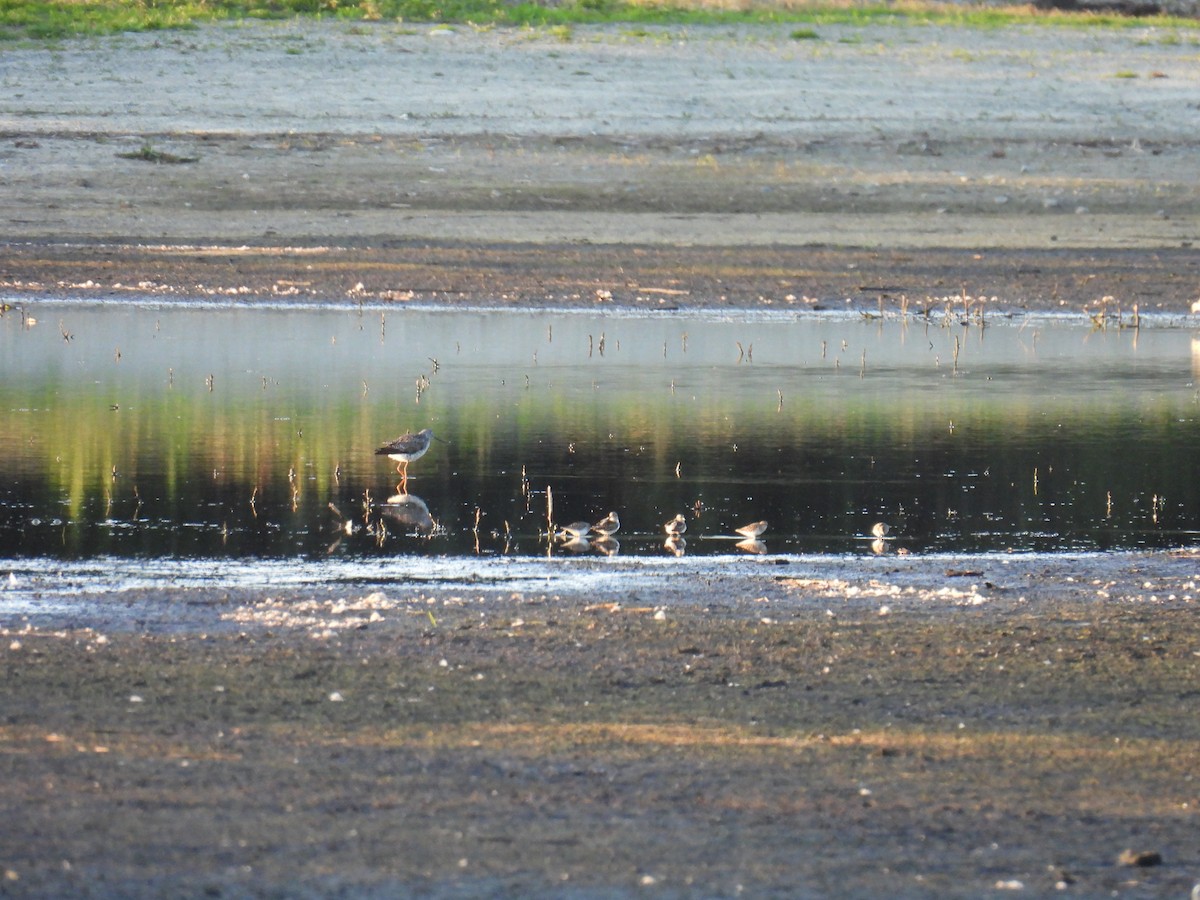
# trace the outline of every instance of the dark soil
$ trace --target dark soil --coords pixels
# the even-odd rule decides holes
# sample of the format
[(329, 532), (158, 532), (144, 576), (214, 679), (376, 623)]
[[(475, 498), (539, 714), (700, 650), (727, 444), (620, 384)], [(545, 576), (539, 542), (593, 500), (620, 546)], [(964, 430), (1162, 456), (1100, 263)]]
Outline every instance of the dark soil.
[[(1192, 603), (1147, 605), (1122, 594), (1102, 603), (1055, 590), (1034, 608), (829, 613), (810, 587), (784, 579), (785, 605), (721, 595), (664, 609), (555, 596), (424, 600), (325, 638), (297, 626), (177, 635), (40, 630), (6, 637), (2, 772), (9, 819), (4, 893), (13, 896), (615, 896), (646, 891), (665, 896), (1008, 896), (1185, 896), (1200, 869), (1196, 832), (1200, 731), (1192, 711), (1200, 678), (1200, 633)], [(1125, 851), (1160, 854), (1161, 865), (1119, 865)], [(282, 598), (267, 605), (284, 612), (299, 601)]]
[(987, 310), (1009, 315), (1031, 311), (1076, 314), (1100, 309), (1188, 314), (1200, 286), (1200, 254), (1191, 249), (1123, 250), (944, 249), (887, 250), (818, 246), (790, 247), (619, 245), (385, 241), (312, 250), (294, 247), (207, 244), (203, 248), (105, 243), (32, 243), (8, 247), (0, 264), (0, 278), (12, 285), (11, 297), (32, 300), (48, 294), (86, 299), (223, 299), (233, 303), (261, 300), (320, 302), (330, 300), (527, 309), (541, 307), (586, 308), (801, 310), (907, 310), (912, 313), (973, 308), (982, 300)]

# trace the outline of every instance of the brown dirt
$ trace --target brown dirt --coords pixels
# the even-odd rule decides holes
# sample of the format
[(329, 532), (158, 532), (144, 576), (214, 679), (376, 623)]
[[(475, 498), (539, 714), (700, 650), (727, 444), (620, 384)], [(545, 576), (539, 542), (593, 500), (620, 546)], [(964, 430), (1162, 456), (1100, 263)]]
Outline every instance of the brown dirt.
[[(306, 589), (279, 594), (185, 591), (136, 598), (160, 614), (169, 602), (208, 612), (212, 628), (173, 633), (138, 628), (13, 630), (4, 638), (5, 716), (0, 730), (5, 804), (22, 837), (5, 843), (6, 893), (17, 896), (612, 896), (648, 891), (669, 896), (928, 896), (1051, 895), (1184, 896), (1200, 866), (1195, 836), (1200, 732), (1193, 714), (1200, 668), (1193, 557), (1130, 557), (1097, 584), (1080, 561), (1016, 574), (995, 561), (984, 564), (987, 585), (927, 570), (915, 593), (894, 590), (889, 576), (797, 577), (788, 570), (655, 592), (652, 604), (616, 591), (609, 597), (388, 589), (388, 594)], [(1117, 864), (1122, 851), (1159, 853), (1162, 863), (1145, 868)]]
[(1013, 315), (1028, 311), (1075, 313), (1102, 308), (1188, 314), (1200, 283), (1200, 255), (1191, 249), (1058, 251), (1007, 249), (972, 251), (954, 249), (886, 250), (820, 246), (786, 247), (536, 244), (487, 243), (455, 241), (312, 249), (268, 246), (151, 246), (128, 244), (38, 244), (9, 247), (0, 274), (12, 286), (13, 297), (32, 299), (47, 293), (83, 298), (196, 298), (252, 302), (256, 299), (321, 301), (331, 298), (378, 303), (494, 307), (817, 310), (907, 308), (912, 312), (955, 308), (982, 298), (990, 309)]

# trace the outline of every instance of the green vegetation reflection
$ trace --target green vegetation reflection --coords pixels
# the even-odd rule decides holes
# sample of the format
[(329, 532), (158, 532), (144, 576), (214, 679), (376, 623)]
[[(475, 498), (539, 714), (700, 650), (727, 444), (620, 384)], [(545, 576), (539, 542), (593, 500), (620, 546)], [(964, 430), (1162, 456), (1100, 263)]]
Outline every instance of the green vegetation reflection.
[(480, 531), (497, 536), (496, 552), (538, 552), (551, 500), (558, 523), (621, 511), (626, 550), (652, 550), (664, 522), (687, 510), (693, 553), (748, 521), (769, 519), (772, 550), (849, 551), (875, 521), (887, 521), (908, 549), (1066, 549), (1178, 545), (1198, 532), (1200, 489), (1188, 474), (1198, 435), (1192, 341), (1183, 331), (929, 324), (912, 321), (778, 320), (749, 323), (667, 316), (641, 319), (558, 315), (357, 311), (62, 309), (60, 329), (0, 318), (6, 378), (0, 385), (0, 535), (18, 555), (291, 555), (326, 553), (337, 523), (362, 518), (397, 489), (395, 466), (373, 450), (402, 432), (428, 427), (445, 440), (412, 466), (410, 491), (428, 502), (441, 542), (357, 544), (358, 552), (475, 552)]

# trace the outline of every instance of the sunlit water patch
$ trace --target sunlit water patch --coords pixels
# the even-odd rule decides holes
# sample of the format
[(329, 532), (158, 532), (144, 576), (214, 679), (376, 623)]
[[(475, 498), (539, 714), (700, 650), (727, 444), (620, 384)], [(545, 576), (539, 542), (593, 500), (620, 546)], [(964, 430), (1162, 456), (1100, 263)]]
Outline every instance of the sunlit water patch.
[[(1097, 329), (1086, 324), (897, 319), (737, 318), (675, 314), (629, 317), (579, 313), (443, 312), (412, 309), (277, 309), (33, 306), (0, 317), (0, 467), (0, 535), (4, 556), (16, 559), (380, 559), (391, 557), (905, 553), (1023, 551), (1053, 552), (1169, 547), (1192, 543), (1200, 526), (1196, 463), (1198, 393), (1192, 332), (1185, 328)], [(399, 433), (426, 427), (445, 440), (410, 466), (407, 493), (399, 495), (396, 465), (373, 451)], [(618, 511), (622, 528), (608, 540), (549, 538), (547, 525), (597, 521)], [(735, 529), (761, 519), (768, 525), (758, 540), (744, 541)], [(663, 525), (679, 513), (688, 529), (669, 541)]]

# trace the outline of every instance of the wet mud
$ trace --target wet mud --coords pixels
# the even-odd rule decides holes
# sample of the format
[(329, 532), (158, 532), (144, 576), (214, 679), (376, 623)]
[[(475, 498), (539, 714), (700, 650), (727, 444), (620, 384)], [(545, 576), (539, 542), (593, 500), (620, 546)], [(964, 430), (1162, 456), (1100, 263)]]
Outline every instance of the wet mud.
[(1140, 312), (1187, 316), (1200, 293), (1200, 255), (1190, 249), (1065, 251), (999, 248), (979, 251), (939, 248), (892, 250), (821, 246), (790, 247), (619, 245), (427, 241), (365, 246), (156, 246), (106, 243), (28, 244), (7, 247), (3, 265), (10, 296), (19, 302), (50, 295), (97, 300), (322, 303), (332, 301), (394, 306), (604, 310), (757, 310), (777, 312), (874, 311), (925, 313), (993, 311), (1000, 315), (1050, 313), (1076, 316)]
[[(867, 896), (1184, 896), (1196, 878), (1197, 718), (1191, 714), (1200, 668), (1194, 555), (1130, 556), (1017, 565), (1000, 560), (840, 567), (836, 577), (771, 564), (753, 574), (581, 593), (314, 586), (281, 591), (194, 589), (109, 596), (109, 627), (13, 627), (4, 635), (5, 707), (2, 762), (7, 806), (20, 814), (22, 840), (7, 843), (5, 893), (14, 896), (468, 896)], [(1158, 855), (1155, 865), (1121, 862), (1123, 852)]]

